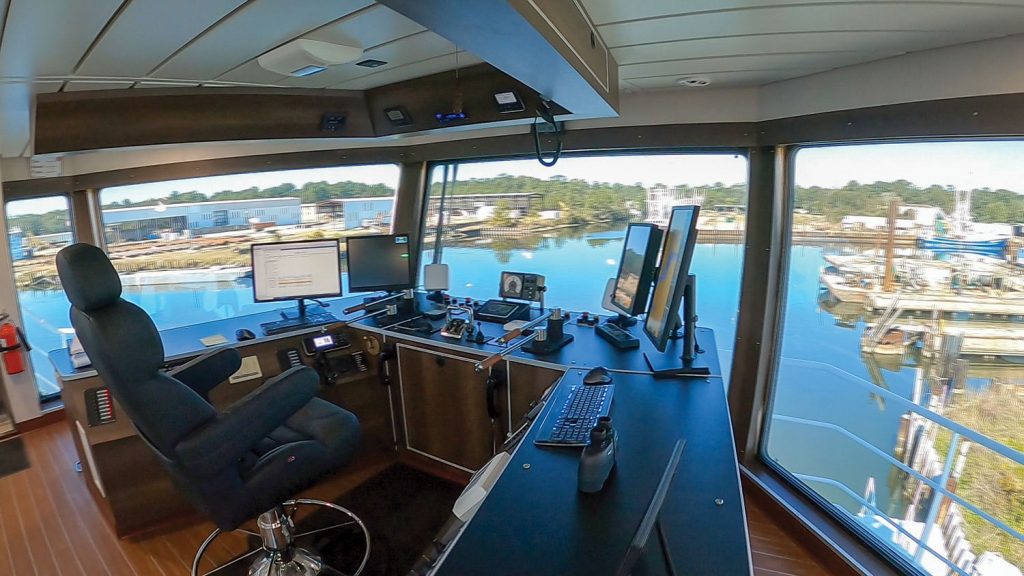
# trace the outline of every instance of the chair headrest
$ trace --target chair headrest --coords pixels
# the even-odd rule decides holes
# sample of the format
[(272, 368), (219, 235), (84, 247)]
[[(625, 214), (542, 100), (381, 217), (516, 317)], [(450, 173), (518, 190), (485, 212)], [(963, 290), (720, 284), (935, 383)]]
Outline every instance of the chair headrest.
[(122, 286), (118, 275), (105, 253), (99, 248), (89, 244), (79, 243), (62, 248), (56, 256), (57, 271), (65, 292), (73, 306), (79, 310), (87, 312), (111, 305), (121, 297)]

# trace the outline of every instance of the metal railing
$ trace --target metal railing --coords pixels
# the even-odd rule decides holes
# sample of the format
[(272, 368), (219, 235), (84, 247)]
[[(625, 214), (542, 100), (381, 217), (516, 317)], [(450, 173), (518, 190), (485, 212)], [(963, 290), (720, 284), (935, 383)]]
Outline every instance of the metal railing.
[(851, 382), (864, 389), (882, 397), (893, 406), (905, 412), (913, 413), (950, 431), (952, 435), (941, 475), (937, 481), (926, 476), (904, 462), (845, 428), (836, 424), (792, 416), (772, 414), (772, 421), (787, 422), (836, 432), (893, 466), (932, 489), (935, 496), (928, 512), (921, 538), (915, 537), (862, 496), (841, 482), (834, 479), (790, 472), (794, 476), (802, 481), (813, 481), (832, 486), (855, 499), (894, 527), (898, 532), (916, 542), (913, 559), (918, 564), (925, 550), (940, 559), (959, 575), (970, 575), (943, 555), (927, 546), (932, 528), (936, 521), (941, 502), (944, 498), (977, 515), (992, 525), (1024, 542), (1024, 534), (946, 488), (955, 456), (962, 441), (968, 441), (983, 447), (1019, 465), (1024, 466), (1024, 454), (978, 432), (883, 388), (874, 385), (864, 379), (839, 368), (823, 362), (791, 358), (782, 358), (780, 366), (801, 367), (824, 370), (847, 382)]

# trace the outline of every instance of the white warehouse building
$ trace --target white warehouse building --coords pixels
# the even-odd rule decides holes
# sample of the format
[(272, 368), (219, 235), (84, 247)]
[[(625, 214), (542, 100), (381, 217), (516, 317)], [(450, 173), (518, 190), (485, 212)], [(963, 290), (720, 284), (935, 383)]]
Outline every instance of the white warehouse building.
[(295, 197), (218, 201), (107, 209), (103, 209), (103, 222), (108, 241), (112, 242), (141, 240), (158, 237), (162, 234), (171, 233), (179, 234), (187, 231), (191, 234), (200, 234), (249, 228), (255, 225), (298, 225), (301, 220), (300, 198)]

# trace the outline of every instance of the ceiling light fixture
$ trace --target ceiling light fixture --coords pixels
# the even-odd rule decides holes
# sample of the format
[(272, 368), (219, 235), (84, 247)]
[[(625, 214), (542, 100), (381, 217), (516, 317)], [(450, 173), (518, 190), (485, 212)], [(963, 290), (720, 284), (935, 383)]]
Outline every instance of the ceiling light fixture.
[(386, 65), (388, 63), (380, 60), (372, 59), (367, 59), (356, 63), (356, 65), (369, 68), (374, 68)]
[(704, 77), (693, 76), (689, 77), (684, 77), (677, 80), (677, 84), (688, 87), (703, 87), (707, 86), (711, 83), (711, 79)]
[(361, 57), (364, 50), (358, 46), (351, 46), (306, 39), (297, 39), (276, 48), (258, 57), (257, 61), (260, 66), (266, 69), (279, 74), (296, 77), (304, 77), (313, 75), (325, 70), (329, 67), (354, 61)]

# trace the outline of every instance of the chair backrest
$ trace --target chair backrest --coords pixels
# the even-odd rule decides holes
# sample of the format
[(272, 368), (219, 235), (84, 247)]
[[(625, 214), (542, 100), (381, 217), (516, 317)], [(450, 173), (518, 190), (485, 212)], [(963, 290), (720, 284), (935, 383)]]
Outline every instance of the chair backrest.
[(94, 367), (115, 398), (145, 438), (169, 460), (176, 460), (174, 448), (188, 433), (216, 416), (216, 410), (197, 393), (183, 383), (160, 372), (164, 359), (164, 349), (155, 325), (147, 313), (137, 306), (121, 298), (122, 288), (119, 276), (104, 252), (97, 247), (87, 244), (75, 244), (62, 249), (56, 256), (58, 274), (71, 304), (70, 320), (83, 347)]

